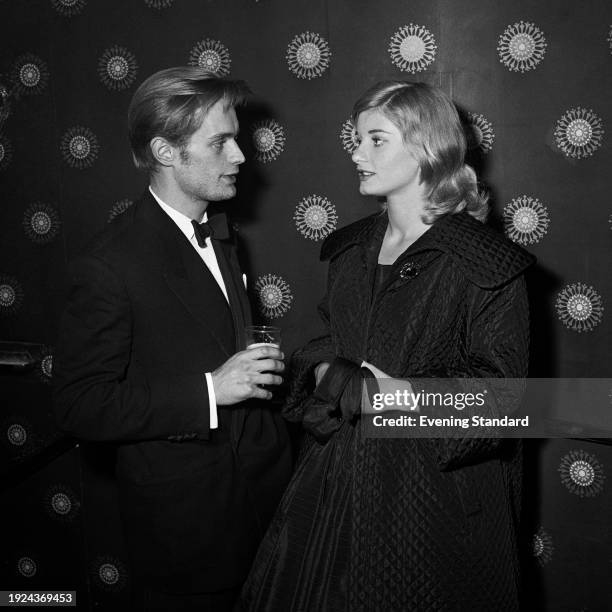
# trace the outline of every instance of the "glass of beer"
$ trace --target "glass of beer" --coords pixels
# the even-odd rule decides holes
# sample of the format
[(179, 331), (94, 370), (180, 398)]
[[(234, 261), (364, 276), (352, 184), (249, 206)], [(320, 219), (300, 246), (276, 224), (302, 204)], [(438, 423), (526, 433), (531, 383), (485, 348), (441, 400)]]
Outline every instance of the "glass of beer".
[[(269, 346), (273, 346), (280, 349), (281, 339), (281, 331), (280, 327), (251, 325), (245, 327), (246, 348), (250, 349), (268, 345)], [(263, 388), (275, 394), (276, 385), (259, 385)]]
[(256, 348), (261, 346), (270, 345), (280, 349), (281, 341), (281, 329), (278, 327), (263, 325), (250, 325), (245, 327), (246, 349)]

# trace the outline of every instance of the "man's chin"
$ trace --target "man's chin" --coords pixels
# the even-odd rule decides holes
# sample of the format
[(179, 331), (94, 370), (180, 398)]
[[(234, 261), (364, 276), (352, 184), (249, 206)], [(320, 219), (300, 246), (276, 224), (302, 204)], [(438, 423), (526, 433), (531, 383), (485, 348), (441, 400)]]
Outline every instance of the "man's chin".
[(230, 188), (227, 188), (218, 193), (216, 197), (211, 201), (224, 201), (229, 200), (235, 197), (237, 193), (237, 189), (234, 187)]

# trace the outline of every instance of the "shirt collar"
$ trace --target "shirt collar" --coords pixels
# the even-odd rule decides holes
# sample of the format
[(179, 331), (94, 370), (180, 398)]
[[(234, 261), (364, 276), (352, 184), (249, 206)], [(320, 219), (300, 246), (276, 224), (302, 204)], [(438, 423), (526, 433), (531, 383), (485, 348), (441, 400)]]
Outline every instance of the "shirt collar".
[[(165, 203), (153, 190), (151, 186), (148, 187), (151, 194), (165, 213), (169, 216), (178, 227), (189, 240), (194, 239), (194, 230), (192, 224), (192, 220), (188, 217), (174, 208)], [(206, 210), (204, 212), (202, 218), (198, 221), (199, 223), (206, 222), (208, 219)]]

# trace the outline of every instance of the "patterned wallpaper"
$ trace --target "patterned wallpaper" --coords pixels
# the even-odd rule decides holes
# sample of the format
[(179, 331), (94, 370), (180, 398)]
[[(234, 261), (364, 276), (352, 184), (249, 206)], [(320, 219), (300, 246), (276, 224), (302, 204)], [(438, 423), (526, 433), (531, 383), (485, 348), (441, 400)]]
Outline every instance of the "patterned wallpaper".
[[(325, 266), (317, 261), (321, 241), (332, 231), (376, 210), (376, 203), (359, 196), (350, 154), (356, 144), (349, 116), (354, 100), (373, 82), (387, 78), (421, 80), (439, 85), (455, 98), (467, 125), (471, 160), (492, 196), (494, 225), (536, 255), (539, 263), (529, 279), (533, 322), (532, 376), (609, 377), (612, 344), (610, 263), (612, 230), (610, 137), (612, 130), (612, 6), (607, 0), (579, 4), (569, 0), (494, 2), (483, 0), (258, 0), (0, 0), (0, 31), (3, 43), (0, 95), (8, 102), (0, 116), (0, 223), (0, 339), (42, 343), (38, 367), (26, 376), (3, 376), (6, 387), (20, 399), (2, 410), (4, 452), (12, 464), (22, 465), (57, 437), (49, 421), (48, 390), (57, 323), (64, 299), (66, 263), (107, 223), (127, 209), (145, 188), (145, 178), (133, 169), (126, 137), (126, 109), (136, 86), (151, 73), (171, 65), (192, 64), (248, 81), (257, 94), (249, 108), (241, 112), (241, 143), (249, 159), (241, 170), (238, 199), (226, 205), (243, 243), (250, 289), (261, 318), (280, 324), (288, 351), (319, 332), (316, 305), (325, 288)], [(526, 564), (533, 610), (603, 610), (608, 600), (612, 449), (584, 440), (530, 441), (526, 462)], [(46, 584), (75, 575), (95, 606), (117, 606), (130, 584), (113, 505), (95, 503), (113, 497), (112, 479), (99, 455), (81, 447), (54, 458), (6, 493), (17, 525), (31, 536), (18, 538), (11, 523), (3, 525), (11, 554), (4, 568), (10, 584)], [(53, 546), (61, 538), (71, 543), (64, 551)]]

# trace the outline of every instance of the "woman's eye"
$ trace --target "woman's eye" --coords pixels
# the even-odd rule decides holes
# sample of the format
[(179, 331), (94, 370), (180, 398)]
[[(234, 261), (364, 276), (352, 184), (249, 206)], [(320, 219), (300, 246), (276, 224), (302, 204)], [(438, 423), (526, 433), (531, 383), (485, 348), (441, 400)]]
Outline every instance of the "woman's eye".
[(375, 147), (381, 146), (383, 144), (383, 140), (381, 138), (377, 137), (373, 137), (372, 140), (373, 143)]

